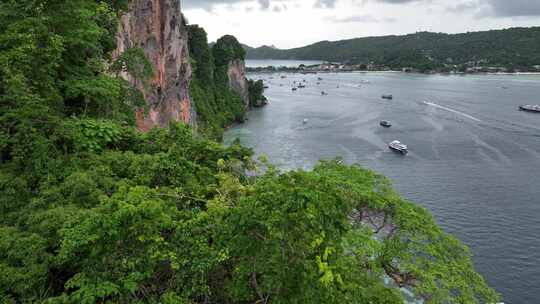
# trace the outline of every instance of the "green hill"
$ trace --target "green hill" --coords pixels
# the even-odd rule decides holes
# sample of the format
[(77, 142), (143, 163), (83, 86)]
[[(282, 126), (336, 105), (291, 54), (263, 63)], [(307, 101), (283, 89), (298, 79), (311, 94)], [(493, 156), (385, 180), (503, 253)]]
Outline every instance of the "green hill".
[(247, 49), (247, 59), (277, 59), (318, 60), (383, 65), (393, 68), (412, 67), (421, 68), (425, 66), (435, 68), (447, 65), (460, 65), (475, 62), (479, 64), (504, 66), (508, 68), (529, 69), (535, 65), (540, 65), (540, 26), (530, 28), (517, 28), (457, 34), (451, 34), (424, 32), (399, 36), (368, 37), (337, 41), (323, 41), (303, 47), (285, 50), (269, 48), (265, 46), (253, 49)]

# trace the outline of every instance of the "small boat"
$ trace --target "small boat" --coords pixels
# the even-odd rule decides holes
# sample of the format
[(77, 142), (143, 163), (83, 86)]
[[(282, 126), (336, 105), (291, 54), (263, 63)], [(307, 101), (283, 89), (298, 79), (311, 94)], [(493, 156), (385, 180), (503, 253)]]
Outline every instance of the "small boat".
[(380, 122), (380, 125), (387, 128), (391, 127), (393, 125), (388, 121), (384, 120)]
[(322, 90), (321, 95), (324, 96), (328, 95), (328, 93), (324, 91), (323, 92)]
[(323, 80), (323, 78), (319, 77), (318, 76), (318, 80), (321, 81)]
[(400, 142), (396, 140), (389, 144), (389, 148), (394, 151), (398, 152), (402, 154), (407, 154), (408, 152), (408, 147)]
[(519, 109), (523, 111), (534, 112), (540, 113), (540, 105), (522, 105), (518, 107), (520, 108)]
[(294, 87), (293, 86), (292, 91), (296, 91), (297, 89), (298, 88)]
[(385, 99), (391, 100), (393, 99), (393, 95), (389, 94), (382, 95), (382, 98)]
[(308, 119), (304, 119), (303, 122), (303, 124), (307, 124), (308, 123)]
[(281, 75), (280, 78), (283, 79), (287, 78), (287, 76), (285, 75)]
[(302, 84), (300, 84), (299, 83), (298, 88), (305, 88), (306, 86)]

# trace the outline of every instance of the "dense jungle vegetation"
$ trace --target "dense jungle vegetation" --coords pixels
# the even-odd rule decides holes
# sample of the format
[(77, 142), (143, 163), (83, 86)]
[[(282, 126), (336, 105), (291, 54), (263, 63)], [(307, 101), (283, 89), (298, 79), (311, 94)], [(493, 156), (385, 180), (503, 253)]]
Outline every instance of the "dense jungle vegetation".
[(201, 132), (214, 139), (220, 139), (223, 133), (224, 128), (233, 122), (242, 122), (245, 116), (246, 106), (240, 97), (229, 89), (227, 70), (230, 62), (237, 59), (244, 60), (245, 52), (234, 36), (225, 36), (221, 38), (211, 47), (209, 47), (205, 30), (197, 25), (188, 25), (190, 53), (192, 65), (194, 72), (194, 78), (191, 83), (190, 92), (198, 113), (199, 119), (199, 128)]
[[(456, 239), (444, 233), (425, 210), (398, 197), (384, 177), (359, 167), (343, 165), (339, 160), (323, 162), (310, 171), (281, 172), (262, 159), (254, 160), (251, 151), (236, 143), (226, 147), (180, 124), (140, 134), (134, 127), (134, 108), (145, 103), (139, 92), (113, 72), (119, 64), (144, 81), (151, 73), (140, 51), (132, 50), (113, 63), (110, 54), (114, 48), (119, 10), (125, 9), (126, 1), (63, 0), (7, 0), (0, 3), (0, 303), (290, 303), (403, 303), (406, 294), (399, 287), (406, 288), (427, 303), (495, 303), (498, 297), (474, 270), (468, 250)], [(209, 50), (202, 29), (190, 28), (190, 42), (196, 74), (192, 89), (202, 118), (201, 127), (215, 137), (226, 120), (242, 116), (236, 97), (218, 97), (223, 90), (223, 62), (243, 55), (227, 37)]]

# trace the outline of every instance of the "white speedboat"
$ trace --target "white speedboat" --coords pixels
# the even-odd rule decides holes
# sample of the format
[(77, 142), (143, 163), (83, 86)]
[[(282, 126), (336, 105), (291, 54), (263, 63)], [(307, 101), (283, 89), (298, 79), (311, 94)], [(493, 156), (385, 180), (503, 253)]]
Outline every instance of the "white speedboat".
[(540, 112), (540, 105), (523, 105), (518, 108), (523, 111), (534, 112)]
[(389, 128), (393, 125), (388, 121), (384, 120), (380, 122), (380, 125), (387, 128)]
[(389, 148), (394, 151), (404, 154), (406, 154), (408, 153), (408, 149), (407, 145), (403, 144), (399, 141), (395, 140), (389, 144)]

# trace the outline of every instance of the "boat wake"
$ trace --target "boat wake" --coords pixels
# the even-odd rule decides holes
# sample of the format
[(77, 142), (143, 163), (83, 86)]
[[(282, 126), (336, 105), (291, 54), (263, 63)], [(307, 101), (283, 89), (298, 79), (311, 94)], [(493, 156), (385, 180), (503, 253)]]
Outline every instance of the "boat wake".
[(423, 103), (427, 105), (435, 107), (446, 111), (454, 113), (467, 118), (478, 122), (482, 122), (481, 120), (475, 117), (465, 113), (443, 106), (440, 105), (435, 103), (424, 101)]

